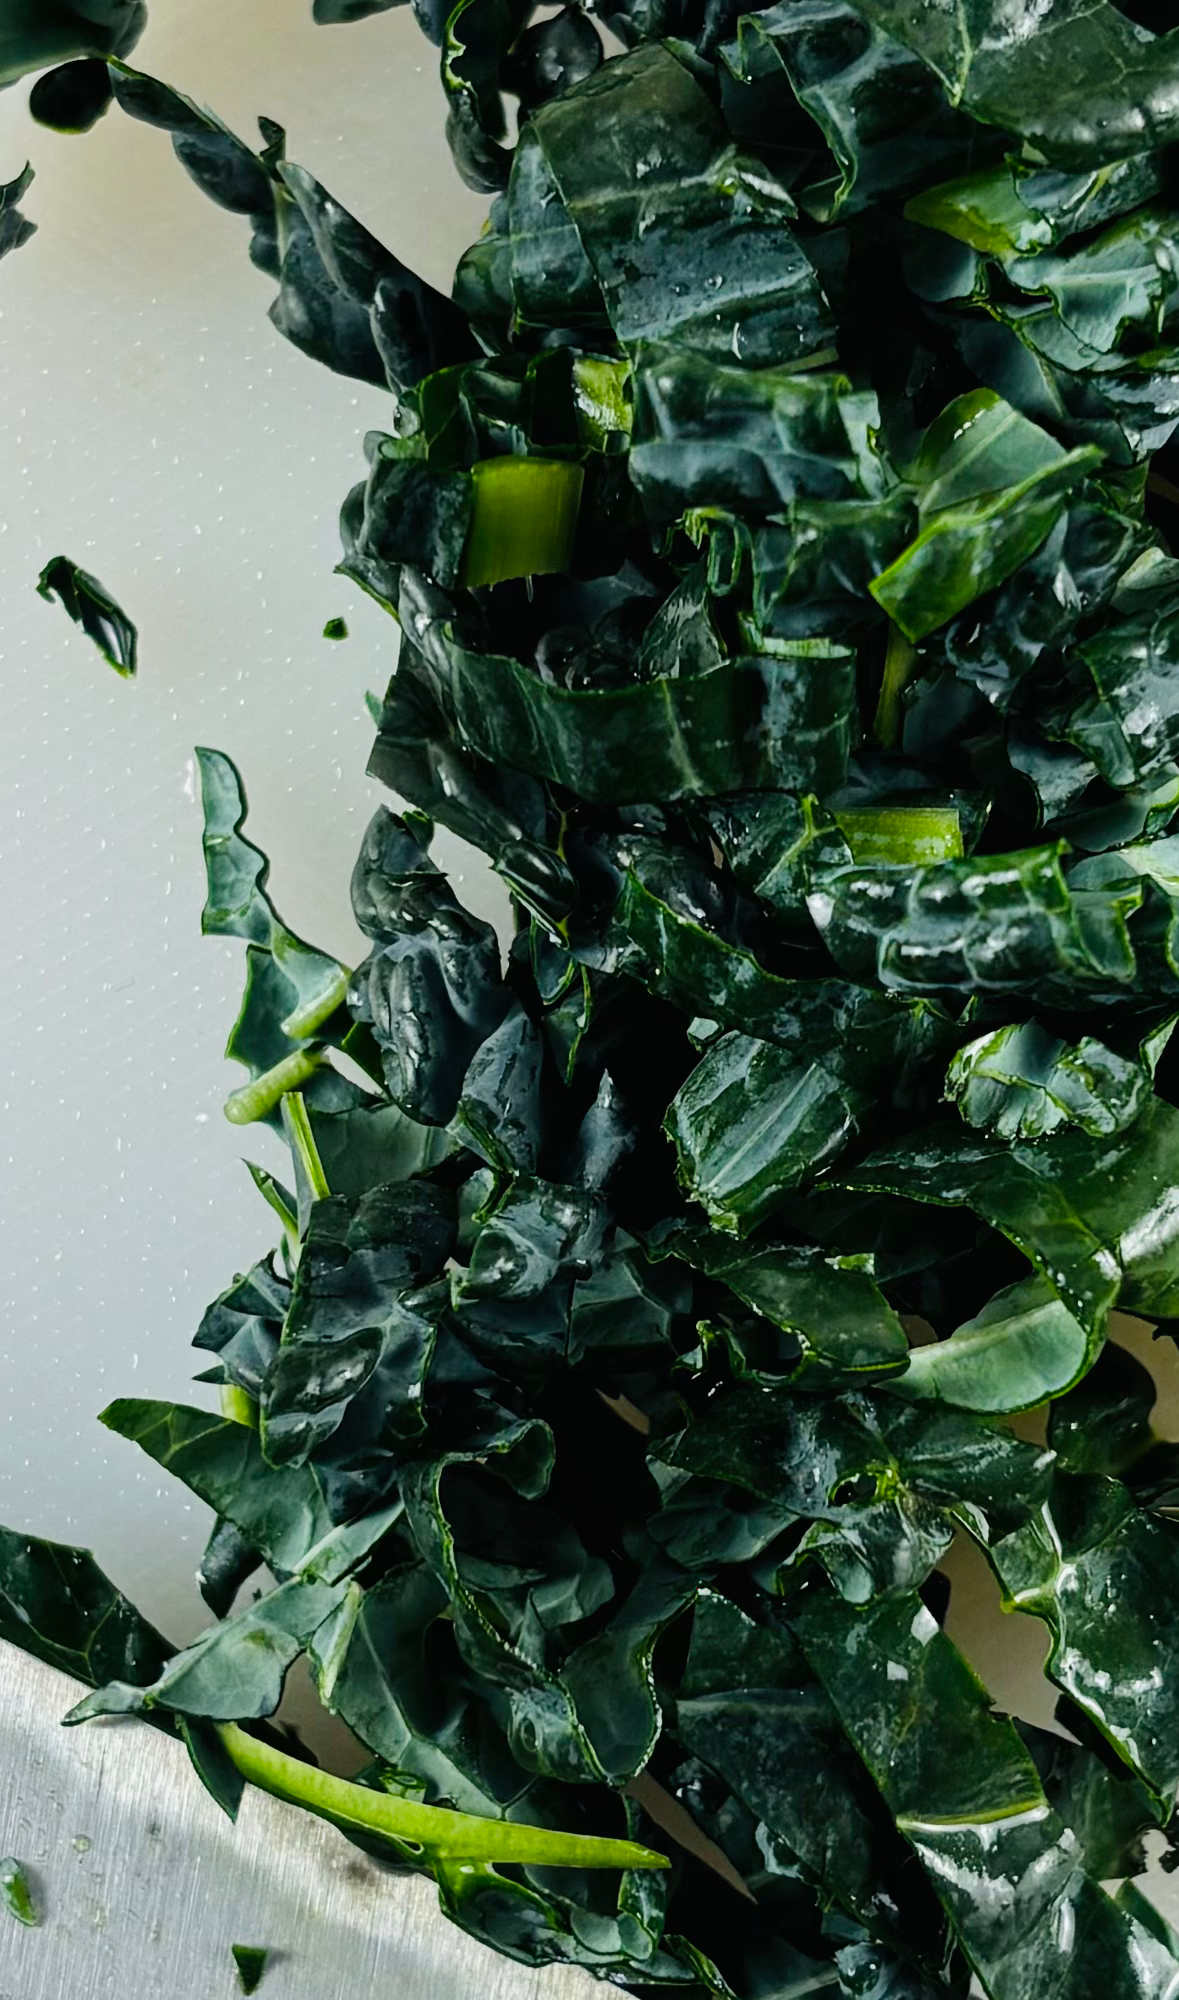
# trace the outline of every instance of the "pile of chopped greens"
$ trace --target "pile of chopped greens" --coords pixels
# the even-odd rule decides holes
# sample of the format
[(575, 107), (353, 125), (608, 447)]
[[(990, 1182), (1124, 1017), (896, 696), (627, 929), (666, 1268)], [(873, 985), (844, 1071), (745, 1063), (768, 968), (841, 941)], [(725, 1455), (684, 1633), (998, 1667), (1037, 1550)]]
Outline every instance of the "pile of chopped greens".
[[(1171, 1839), (1179, 1760), (1179, 1455), (1152, 1433), (1153, 1379), (1109, 1330), (1115, 1305), (1173, 1329), (1179, 1306), (1179, 628), (1173, 433), (1179, 420), (1179, 32), (1140, 0), (630, 0), (533, 16), (532, 0), (413, 1), (440, 54), (450, 140), (462, 178), (493, 199), (448, 300), (415, 276), (285, 153), (272, 121), (257, 152), (173, 89), (127, 66), (142, 7), (0, 5), (0, 77), (42, 69), (33, 108), (48, 124), (85, 125), (108, 99), (165, 132), (197, 185), (247, 221), (278, 331), (327, 366), (390, 390), (389, 419), (343, 509), (344, 573), (394, 616), (401, 640), (369, 767), (402, 803), (369, 826), (351, 887), (370, 955), (353, 971), (301, 941), (274, 912), (231, 761), (202, 750), (208, 931), (246, 941), (246, 992), (228, 1051), (248, 1072), (226, 1110), (286, 1138), (290, 1170), (251, 1169), (271, 1212), (257, 1263), (210, 1306), (195, 1337), (223, 1410), (122, 1399), (103, 1417), (216, 1511), (200, 1584), (217, 1622), (177, 1653), (79, 1552), (0, 1534), (0, 1633), (93, 1685), (74, 1716), (134, 1712), (178, 1733), (230, 1812), (247, 1777), (325, 1814), (391, 1863), (431, 1873), (450, 1918), (518, 1960), (579, 1964), (639, 1996), (931, 2000), (979, 1985), (995, 2000), (1161, 2000), (1179, 1990), (1179, 1942), (1133, 1880)], [(945, 1627), (953, 1538), (980, 1548), (1011, 1612), (1047, 1626), (1059, 1733), (999, 1714)], [(373, 1759), (354, 1785), (301, 1763), (266, 1726), (296, 1657)], [(511, 946), (465, 909), (429, 852), (439, 825), (482, 849), (512, 900)], [(125, 613), (67, 564), (46, 581), (128, 657)], [(0, 249), (22, 241), (24, 177), (0, 195)], [(385, 0), (317, 0), (330, 22), (380, 12)]]

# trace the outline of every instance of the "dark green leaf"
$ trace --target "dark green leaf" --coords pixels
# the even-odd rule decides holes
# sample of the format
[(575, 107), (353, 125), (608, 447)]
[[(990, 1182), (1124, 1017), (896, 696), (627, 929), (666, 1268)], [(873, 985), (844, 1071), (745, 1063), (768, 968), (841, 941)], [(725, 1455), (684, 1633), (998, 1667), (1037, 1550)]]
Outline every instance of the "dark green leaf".
[(881, 1090), (903, 1097), (907, 1073), (941, 1038), (944, 1030), (936, 1011), (890, 1007), (885, 998), (869, 990), (818, 981), (812, 988), (800, 987), (791, 1046), (728, 1033), (712, 1043), (671, 1104), (664, 1126), (677, 1148), (680, 1179), (689, 1193), (703, 1204), (714, 1227), (739, 1235), (754, 1227), (780, 1205), (784, 1196), (827, 1170), (854, 1136)]
[[(684, 1470), (741, 1485), (781, 1510), (783, 1528), (793, 1521), (821, 1523), (826, 1531), (810, 1541), (853, 1601), (919, 1583), (949, 1542), (949, 1525), (956, 1519), (985, 1542), (1027, 1513), (1046, 1490), (1050, 1457), (975, 1416), (947, 1410), (931, 1414), (851, 1395), (834, 1400), (799, 1397), (789, 1385), (759, 1386), (741, 1384), (719, 1396), (679, 1437), (658, 1447), (661, 1459)], [(916, 1575), (905, 1574), (896, 1561), (908, 1540), (913, 1559), (932, 1554)], [(854, 1568), (847, 1559), (854, 1548), (858, 1560)], [(875, 1555), (886, 1558), (878, 1574)]]
[(917, 1598), (883, 1598), (866, 1609), (854, 1609), (829, 1593), (815, 1593), (791, 1623), (851, 1739), (903, 1832), (923, 1862), (973, 1965), (994, 1994), (1053, 1991), (1066, 2000), (1081, 2000), (1099, 1986), (1107, 1992), (1160, 2000), (1174, 1974), (1174, 1961), (1077, 1866), (1074, 1836), (1049, 1807), (1035, 1767), (1010, 1721), (992, 1712), (984, 1688)]
[(231, 1521), (223, 1520), (216, 1523), (206, 1546), (197, 1574), (198, 1588), (215, 1617), (222, 1618), (228, 1615), (243, 1585), (260, 1565), (260, 1558)]
[(642, 343), (635, 353), (635, 417), (629, 470), (652, 520), (663, 523), (695, 505), (724, 506), (759, 515), (801, 496), (832, 499), (879, 491), (885, 469), (870, 444), (870, 430), (879, 418), (872, 398), (855, 394), (845, 375), (796, 373), (764, 367), (753, 372), (671, 344)]
[(347, 1588), (346, 1582), (328, 1583), (296, 1577), (271, 1590), (244, 1609), (210, 1628), (188, 1647), (175, 1655), (151, 1686), (129, 1690), (118, 1683), (95, 1692), (76, 1705), (67, 1719), (72, 1724), (109, 1713), (146, 1712), (156, 1708), (217, 1721), (252, 1719), (272, 1715), (280, 1701), (287, 1671), (321, 1623), (337, 1608)]
[(1125, 578), (1113, 600), (1111, 622), (1078, 649), (1093, 688), (1062, 720), (1059, 730), (1091, 758), (1107, 782), (1123, 789), (1159, 780), (1172, 772), (1179, 750), (1179, 709), (1173, 691), (1179, 654), (1179, 564), (1156, 555), (1144, 557)]
[(313, 17), (318, 24), (343, 24), (363, 19), (380, 12), (389, 10), (391, 6), (402, 4), (402, 0), (313, 0)]
[(144, 0), (83, 0), (76, 5), (69, 0), (56, 0), (49, 6), (42, 0), (6, 0), (0, 19), (0, 85), (12, 83), (26, 74), (79, 57), (129, 53), (142, 31), (148, 15)]
[(19, 248), (35, 233), (36, 226), (21, 214), (18, 204), (28, 189), (34, 177), (31, 167), (27, 166), (12, 182), (0, 185), (0, 256)]
[(1048, 845), (1013, 853), (937, 863), (914, 869), (887, 865), (838, 867), (818, 877), (807, 899), (811, 914), (837, 962), (854, 978), (876, 978), (884, 987), (917, 992), (1017, 992), (1027, 989), (1077, 1007), (1086, 996), (1127, 986), (1135, 974), (1135, 958), (1126, 920), (1141, 900), (1140, 890), (1129, 886), (1087, 899), (1072, 890), (1062, 870), (1062, 849)]
[(506, 185), (511, 155), (498, 143), (505, 135), (506, 121), (499, 76), (511, 46), (531, 13), (531, 0), (460, 0), (447, 18), (442, 47), (442, 82), (449, 99), (448, 134), (456, 165), (467, 184), (479, 191), (493, 191)]
[[(279, 168), (282, 184), (293, 198), (309, 236), (294, 268), (284, 262), (280, 299), (272, 314), (280, 330), (303, 346), (318, 315), (311, 301), (330, 297), (337, 317), (356, 321), (353, 338), (359, 363), (365, 356), (364, 321), (386, 383), (396, 392), (404, 392), (433, 370), (465, 358), (474, 348), (464, 318), (452, 302), (414, 274), (359, 223), (305, 170), (288, 162)], [(311, 334), (313, 356), (339, 368), (340, 359), (318, 351), (319, 330)], [(292, 235), (286, 258), (292, 259), (302, 238)], [(305, 290), (295, 286), (296, 269), (305, 275)], [(361, 373), (360, 365), (343, 372)]]
[(577, 5), (567, 5), (551, 16), (530, 26), (515, 41), (503, 77), (527, 109), (571, 88), (591, 74), (603, 60), (602, 44), (594, 24)]
[(350, 1582), (338, 1608), (312, 1637), (308, 1653), (320, 1697), (376, 1755), (423, 1784), (427, 1800), (450, 1800), (461, 1810), (493, 1815), (523, 1782), (490, 1718), (484, 1719), (457, 1679), (443, 1679), (437, 1671), (438, 1642), (449, 1600), (441, 1583), (425, 1567), (396, 1568), (370, 1590)]
[(1087, 446), (1066, 454), (1050, 435), (986, 389), (955, 400), (927, 432), (913, 473), (920, 493), (920, 530), (917, 536), (869, 586), (873, 596), (911, 641), (918, 641), (1003, 582), (1034, 553), (1064, 513), (1069, 493), (1100, 460), (1100, 451)]
[(461, 641), (448, 599), (408, 575), (403, 576), (399, 617), (412, 633), (434, 697), (459, 745), (493, 764), (507, 763), (565, 786), (587, 800), (619, 804), (656, 795), (673, 798), (744, 789), (829, 789), (843, 776), (848, 746), (847, 710), (852, 663), (846, 654), (817, 662), (767, 656), (735, 658), (698, 677), (662, 679), (600, 692), (557, 688), (510, 658), (479, 653)]
[(464, 1081), (452, 1129), (486, 1164), (505, 1172), (529, 1173), (535, 1171), (541, 1136), (541, 1101), (543, 1046), (538, 1029), (517, 1003), (474, 1055)]
[(256, 1402), (277, 1347), (290, 1299), (290, 1286), (276, 1274), (269, 1259), (263, 1259), (244, 1276), (239, 1276), (205, 1312), (193, 1344), (199, 1349), (216, 1354), (228, 1380)]
[(950, 1206), (964, 1202), (1011, 1238), (1039, 1266), (1083, 1325), (1094, 1329), (1115, 1297), (1128, 1309), (1164, 1317), (1173, 1315), (1179, 1292), (1179, 1242), (1168, 1196), (1170, 1160), (1179, 1128), (1179, 1112), (1154, 1098), (1134, 1127), (1103, 1142), (1066, 1128), (1034, 1144), (1018, 1142), (1009, 1149), (941, 1127), (912, 1137), (898, 1154), (878, 1154), (848, 1178), (848, 1184)]
[(268, 1368), (261, 1395), (261, 1440), (266, 1459), (274, 1466), (303, 1466), (338, 1428), (350, 1401), (361, 1393), (377, 1369), (395, 1355), (411, 1354), (419, 1380), (433, 1341), (429, 1322), (401, 1305), (401, 1297), (439, 1273), (454, 1244), (453, 1202), (442, 1190), (421, 1181), (375, 1187), (356, 1198), (338, 1195), (316, 1202), (310, 1211), (280, 1345)]
[(285, 926), (267, 894), (268, 860), (241, 832), (247, 809), (240, 775), (230, 759), (218, 751), (200, 748), (195, 752), (200, 773), (204, 816), (203, 847), (208, 886), (201, 927), (206, 934), (236, 936), (247, 940), (247, 980), (242, 1006), (225, 1052), (248, 1068), (252, 1081), (232, 1096), (225, 1110), (235, 1123), (262, 1119), (281, 1127), (281, 1099), (286, 1090), (309, 1087), (326, 1109), (351, 1104), (362, 1094), (321, 1062), (323, 1041), (341, 1042), (349, 1026), (341, 1011), (349, 976), (342, 963), (308, 945)]
[(113, 95), (107, 63), (100, 56), (70, 61), (38, 78), (30, 94), (29, 105), (30, 113), (38, 123), (58, 131), (76, 133), (89, 130), (109, 107)]
[(946, 1339), (914, 1347), (905, 1374), (895, 1385), (898, 1394), (914, 1400), (941, 1402), (968, 1409), (999, 1413), (1028, 1409), (1069, 1389), (1091, 1365), (1102, 1343), (1099, 1329), (1085, 1330), (1044, 1277), (1035, 1276), (1004, 1289)]
[[(1035, 1763), (1051, 1807), (1076, 1832), (1084, 1871), (1096, 1880), (1108, 1881), (1143, 1872), (1146, 1866), (1143, 1836), (1156, 1825), (1157, 1815), (1146, 1787), (1121, 1770), (1113, 1769), (1090, 1749), (1052, 1731), (1035, 1729), (1024, 1723), (1019, 1729)], [(1146, 1921), (1137, 1910), (1138, 1921)]]
[(1062, 1468), (1068, 1472), (1118, 1475), (1125, 1474), (1149, 1447), (1152, 1435), (1150, 1419), (1157, 1392), (1150, 1373), (1131, 1353), (1111, 1340), (1087, 1375), (1050, 1412), (1048, 1438)]
[(312, 1467), (273, 1468), (264, 1460), (256, 1431), (197, 1409), (156, 1401), (120, 1399), (103, 1411), (101, 1420), (112, 1430), (138, 1444), (154, 1461), (170, 1470), (221, 1515), (231, 1520), (279, 1574), (310, 1573), (330, 1581), (354, 1559), (352, 1551), (372, 1540), (388, 1526), (387, 1514), (338, 1529), (329, 1512), (319, 1478)]
[[(239, 1985), (243, 1993), (249, 1995), (256, 1991), (261, 1981), (271, 1954), (269, 1949), (238, 1944), (234, 1944), (230, 1948), (237, 1972)], [(316, 18), (324, 18), (321, 13)]]
[(657, 1643), (667, 1627), (685, 1611), (695, 1598), (696, 1585), (678, 1567), (668, 1564), (666, 1568), (650, 1567), (604, 1629), (572, 1653), (561, 1674), (601, 1770), (614, 1782), (636, 1775), (647, 1763), (661, 1734), (662, 1716), (656, 1693), (652, 1661)]
[(389, 1095), (407, 1117), (428, 1125), (445, 1125), (454, 1115), (464, 1075), (472, 1056), (506, 1011), (508, 997), (501, 981), (499, 945), (491, 926), (467, 914), (406, 823), (382, 808), (371, 822), (352, 879), (353, 908), (359, 925), (374, 942), (374, 950), (353, 977), (349, 998), (352, 1016), (370, 1027), (381, 1052)]
[(362, 1195), (378, 1185), (425, 1174), (454, 1152), (453, 1140), (439, 1128), (418, 1123), (393, 1103), (380, 1102), (337, 1111), (308, 1107), (311, 1130), (327, 1183), (333, 1194), (348, 1197)]
[(0, 1529), (0, 1636), (65, 1673), (95, 1686), (113, 1678), (143, 1684), (153, 1679), (171, 1650), (167, 1642), (104, 1575), (89, 1552)]
[[(558, 305), (562, 250), (582, 273), (588, 258), (619, 341), (669, 338), (754, 367), (830, 355), (831, 319), (816, 271), (789, 228), (795, 204), (766, 168), (745, 162), (727, 145), (723, 125), (689, 68), (657, 42), (625, 56), (534, 112), (530, 123), (561, 208), (544, 226), (543, 262), (513, 271), (517, 308), (525, 318), (549, 318)], [(517, 230), (532, 219), (545, 196), (517, 182), (522, 160), (518, 153), (511, 196)], [(604, 160), (585, 139), (608, 104), (612, 147)], [(671, 258), (678, 274), (674, 286), (665, 281)]]
[(31, 1928), (37, 1927), (41, 1920), (37, 1905), (34, 1899), (27, 1874), (22, 1863), (13, 1857), (0, 1859), (0, 1898), (12, 1917), (23, 1926)]
[(909, 47), (935, 72), (952, 102), (960, 103), (977, 118), (1017, 134), (1051, 160), (1074, 166), (1099, 165), (1164, 145), (1175, 131), (1179, 54), (1170, 36), (1152, 37), (1106, 0), (1050, 0), (1033, 13), (1022, 4), (1007, 8), (997, 0), (982, 0), (965, 12), (950, 0), (922, 6), (915, 0), (855, 0), (858, 11)]
[(978, 250), (1004, 259), (1039, 252), (1069, 237), (1095, 228), (1157, 194), (1163, 185), (1160, 161), (1149, 155), (1139, 155), (1091, 170), (1071, 173), (1010, 159), (924, 190), (906, 204), (906, 214), (931, 229), (943, 231)]
[(521, 1175), (508, 1187), (492, 1197), (475, 1213), (478, 1226), (466, 1271), (455, 1278), (454, 1295), (457, 1303), (485, 1299), (519, 1300), (536, 1297), (561, 1277), (572, 1278), (587, 1275), (601, 1247), (607, 1223), (603, 1203), (595, 1192)]
[(1137, 1509), (1124, 1489), (1112, 1480), (1061, 1474), (1049, 1503), (1038, 1517), (996, 1545), (991, 1554), (1010, 1607), (1044, 1619), (1054, 1636), (1047, 1671), (1098, 1726), (1152, 1791), (1162, 1816), (1169, 1812), (1179, 1769), (1179, 1739), (1173, 1686), (1167, 1665), (1176, 1642), (1176, 1565), (1179, 1560), (1179, 1543), (1173, 1523)]
[(759, 1626), (725, 1597), (706, 1590), (697, 1604), (690, 1651), (676, 1708), (675, 1731), (686, 1747), (714, 1768), (765, 1826), (770, 1838), (797, 1859), (825, 1896), (876, 1926), (886, 1922), (880, 1876), (897, 1865), (888, 1828), (825, 1695), (788, 1633)]
[(408, 644), (378, 719), (380, 731), (369, 762), (370, 773), (454, 832), (485, 851), (512, 893), (550, 925), (566, 918), (576, 893), (568, 869), (546, 836), (547, 814), (541, 787), (533, 777), (506, 770), (457, 746), (450, 737), (447, 720)]
[(1068, 1123), (1097, 1138), (1123, 1131), (1141, 1114), (1151, 1094), (1153, 1063), (1128, 1061), (1091, 1035), (1070, 1046), (1032, 1020), (1001, 1028), (967, 1045), (954, 1058), (947, 1073), (947, 1096), (956, 1103), (966, 1122), (1007, 1139), (1036, 1139)]
[[(87, 635), (110, 665), (124, 678), (134, 678), (137, 666), (137, 633), (135, 625), (99, 580), (63, 555), (51, 559), (42, 571), (36, 588), (47, 602), (57, 598), (69, 616)], [(3, 219), (4, 209), (0, 204), (0, 228), (4, 228)]]
[(808, 212), (824, 220), (864, 208), (869, 202), (920, 181), (962, 155), (974, 135), (969, 121), (951, 109), (937, 83), (916, 54), (876, 28), (867, 28), (857, 8), (841, 0), (787, 0), (762, 12), (744, 14), (737, 22), (737, 39), (719, 51), (736, 82), (756, 92), (755, 134), (765, 145), (779, 145), (796, 102), (817, 124), (829, 152), (808, 175), (802, 201)]
[(338, 371), (381, 386), (408, 387), (432, 368), (462, 357), (471, 350), (465, 322), (450, 302), (410, 272), (304, 170), (282, 161), (283, 131), (268, 120), (261, 121), (265, 150), (255, 155), (215, 117), (169, 87), (117, 63), (111, 70), (116, 101), (131, 115), (170, 132), (178, 158), (200, 188), (219, 205), (249, 218), (252, 228), (251, 258), (280, 282), (270, 316), (277, 329), (300, 350)]
[(839, 1376), (870, 1376), (895, 1373), (906, 1365), (908, 1349), (901, 1323), (876, 1286), (866, 1259), (826, 1257), (816, 1250), (776, 1246), (739, 1249), (713, 1233), (687, 1234), (672, 1234), (665, 1244), (679, 1257), (724, 1284), (753, 1311), (795, 1338), (806, 1361), (800, 1374), (832, 1369)]

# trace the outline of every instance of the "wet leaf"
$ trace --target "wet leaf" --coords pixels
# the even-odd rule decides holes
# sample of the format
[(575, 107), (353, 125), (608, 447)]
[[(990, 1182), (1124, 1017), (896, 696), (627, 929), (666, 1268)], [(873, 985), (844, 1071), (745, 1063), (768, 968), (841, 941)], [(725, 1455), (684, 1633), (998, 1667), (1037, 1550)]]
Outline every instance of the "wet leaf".
[(134, 678), (137, 667), (137, 633), (135, 625), (99, 580), (64, 556), (53, 557), (42, 571), (37, 586), (39, 594), (48, 601), (58, 600), (71, 618), (89, 637), (110, 665), (124, 678)]

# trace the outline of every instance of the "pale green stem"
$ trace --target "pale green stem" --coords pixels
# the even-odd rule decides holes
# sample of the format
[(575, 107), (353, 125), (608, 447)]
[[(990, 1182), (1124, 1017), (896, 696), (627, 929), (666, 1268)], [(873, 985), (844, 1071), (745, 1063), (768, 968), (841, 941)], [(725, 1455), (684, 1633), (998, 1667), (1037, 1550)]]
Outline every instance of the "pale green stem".
[(298, 1050), (231, 1094), (224, 1107), (225, 1117), (234, 1124), (246, 1124), (262, 1120), (289, 1092), (299, 1090), (314, 1074), (323, 1060), (323, 1052)]
[(347, 1828), (355, 1828), (419, 1846), (442, 1858), (459, 1861), (512, 1863), (550, 1867), (663, 1869), (670, 1865), (666, 1856), (628, 1841), (556, 1832), (515, 1822), (487, 1819), (418, 1803), (356, 1785), (303, 1762), (246, 1733), (236, 1724), (217, 1725), (219, 1737), (238, 1772), (257, 1787)]
[(302, 1167), (309, 1187), (316, 1201), (327, 1198), (331, 1191), (313, 1135), (305, 1102), (300, 1092), (296, 1090), (285, 1095), (283, 1102), (283, 1121), (288, 1142)]
[(569, 567), (584, 477), (582, 467), (569, 461), (503, 456), (477, 462), (471, 469), (473, 505), (462, 561), (462, 582), (468, 586), (481, 586), (540, 573), (561, 572)]
[(280, 1024), (283, 1033), (293, 1040), (305, 1039), (311, 1035), (340, 1007), (346, 996), (351, 975), (347, 967), (341, 967), (338, 975), (321, 994), (290, 1013)]
[(916, 659), (916, 648), (896, 625), (891, 625), (873, 730), (876, 740), (885, 748), (894, 748), (900, 740), (902, 718), (901, 697), (909, 679)]

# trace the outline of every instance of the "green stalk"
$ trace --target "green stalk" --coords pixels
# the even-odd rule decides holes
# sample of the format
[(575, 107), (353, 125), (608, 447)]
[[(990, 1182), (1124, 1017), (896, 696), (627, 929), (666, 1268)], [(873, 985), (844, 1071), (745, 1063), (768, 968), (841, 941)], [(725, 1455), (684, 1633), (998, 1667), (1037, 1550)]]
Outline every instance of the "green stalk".
[(854, 860), (860, 863), (905, 864), (919, 866), (961, 857), (964, 851), (958, 810), (950, 806), (840, 808), (833, 816), (847, 841)]
[(895, 624), (890, 624), (889, 635), (879, 696), (873, 724), (873, 732), (878, 742), (885, 748), (895, 748), (900, 739), (902, 718), (901, 697), (909, 679), (916, 659), (916, 647)]
[(224, 1114), (233, 1124), (246, 1124), (262, 1120), (289, 1092), (299, 1090), (314, 1074), (323, 1060), (322, 1050), (297, 1050), (250, 1082), (232, 1093), (225, 1103)]
[(313, 1034), (342, 1004), (346, 996), (351, 975), (349, 968), (341, 967), (337, 977), (331, 981), (321, 994), (290, 1013), (280, 1024), (283, 1033), (293, 1040), (305, 1039)]
[(294, 1089), (283, 1098), (282, 1112), (285, 1132), (293, 1153), (302, 1168), (313, 1197), (317, 1200), (328, 1198), (331, 1191), (313, 1135), (305, 1102), (300, 1092)]
[(472, 466), (473, 510), (462, 561), (462, 582), (471, 588), (529, 575), (565, 571), (569, 566), (584, 476), (580, 465), (567, 461), (505, 456), (479, 461)]
[(488, 1819), (418, 1803), (356, 1785), (300, 1761), (246, 1733), (236, 1724), (216, 1725), (222, 1744), (239, 1773), (257, 1787), (346, 1828), (355, 1828), (418, 1845), (440, 1858), (478, 1862), (499, 1862), (552, 1867), (662, 1869), (671, 1865), (665, 1856), (629, 1841), (555, 1832), (515, 1822)]

